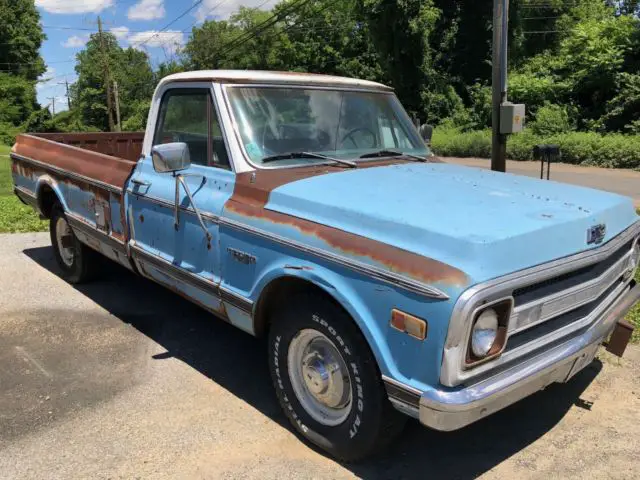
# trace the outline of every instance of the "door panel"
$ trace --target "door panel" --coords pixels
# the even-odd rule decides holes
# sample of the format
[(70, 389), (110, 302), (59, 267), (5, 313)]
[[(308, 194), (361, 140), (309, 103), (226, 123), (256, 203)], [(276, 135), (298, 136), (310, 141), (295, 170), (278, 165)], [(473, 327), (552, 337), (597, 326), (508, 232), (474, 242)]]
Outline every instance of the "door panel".
[[(212, 123), (217, 123), (209, 89), (184, 88), (172, 95), (173, 89), (167, 92), (163, 97), (153, 144), (178, 141), (187, 143), (192, 163), (189, 168), (176, 173), (158, 173), (153, 169), (152, 158), (148, 156), (139, 162), (132, 176), (127, 193), (127, 200), (129, 220), (131, 226), (132, 254), (141, 273), (152, 279), (184, 294), (210, 310), (221, 311), (218, 287), (220, 280), (220, 250), (218, 218), (226, 202), (233, 192), (235, 175), (232, 171), (216, 166), (221, 164), (213, 151)], [(182, 184), (176, 182), (176, 175), (181, 175), (190, 190), (193, 204)], [(200, 213), (206, 230), (212, 236), (209, 242), (195, 212), (196, 206)], [(176, 188), (178, 188), (178, 223), (175, 217)]]

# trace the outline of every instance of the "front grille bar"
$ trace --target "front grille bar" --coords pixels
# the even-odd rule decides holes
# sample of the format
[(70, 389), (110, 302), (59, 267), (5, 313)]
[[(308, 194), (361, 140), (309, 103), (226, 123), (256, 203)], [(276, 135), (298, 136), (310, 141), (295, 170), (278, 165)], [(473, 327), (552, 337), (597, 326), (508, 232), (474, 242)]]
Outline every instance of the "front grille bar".
[(509, 324), (509, 335), (511, 336), (538, 325), (591, 302), (600, 296), (615, 283), (619, 280), (628, 267), (629, 258), (632, 252), (630, 243), (622, 248), (627, 250), (619, 249), (613, 256), (617, 258), (617, 262), (612, 264), (607, 260), (589, 267), (593, 272), (597, 268), (602, 272), (601, 263), (610, 267), (601, 273), (597, 278), (592, 278), (585, 282), (538, 299), (522, 305), (517, 305), (511, 316)]

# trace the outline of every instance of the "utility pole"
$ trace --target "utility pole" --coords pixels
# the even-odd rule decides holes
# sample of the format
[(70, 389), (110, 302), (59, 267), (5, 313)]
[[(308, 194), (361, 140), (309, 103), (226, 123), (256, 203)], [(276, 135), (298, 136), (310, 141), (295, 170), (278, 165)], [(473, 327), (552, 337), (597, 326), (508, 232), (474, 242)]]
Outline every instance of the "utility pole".
[(51, 100), (52, 110), (52, 115), (55, 116), (55, 103), (56, 97), (48, 97), (49, 100)]
[(116, 117), (117, 123), (116, 127), (116, 131), (119, 132), (121, 131), (121, 124), (120, 109), (119, 96), (118, 89), (118, 85), (117, 81), (114, 81), (114, 93), (115, 101)]
[(110, 73), (108, 56), (105, 50), (101, 18), (98, 16), (97, 20), (99, 36), (100, 48), (102, 54), (104, 66), (103, 64), (105, 78), (106, 96), (109, 131), (114, 131), (114, 126), (113, 111), (111, 93), (111, 77)]
[(65, 81), (63, 82), (58, 82), (59, 85), (65, 85), (66, 89), (66, 95), (68, 107), (69, 111), (71, 108), (71, 103), (69, 91), (69, 84), (67, 79), (65, 76)]
[(493, 31), (493, 46), (492, 67), (493, 71), (492, 82), (492, 155), (491, 170), (506, 172), (506, 157), (507, 135), (502, 133), (500, 124), (501, 114), (501, 105), (507, 102), (507, 67), (508, 45), (508, 28), (509, 0), (494, 0)]

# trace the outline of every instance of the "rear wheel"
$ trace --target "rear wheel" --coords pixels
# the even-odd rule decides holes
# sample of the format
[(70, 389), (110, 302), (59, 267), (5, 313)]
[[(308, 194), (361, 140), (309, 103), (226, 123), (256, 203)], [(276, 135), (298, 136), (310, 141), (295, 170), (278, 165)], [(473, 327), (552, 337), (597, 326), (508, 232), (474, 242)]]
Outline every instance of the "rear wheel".
[(80, 242), (75, 235), (69, 224), (60, 204), (56, 204), (52, 209), (50, 220), (50, 235), (55, 257), (58, 264), (62, 272), (62, 277), (69, 282), (74, 284), (84, 282), (93, 277), (97, 256), (95, 252)]
[(340, 307), (320, 295), (299, 294), (273, 316), (269, 336), (269, 364), (276, 393), (286, 415), (297, 431), (310, 441), (340, 460), (356, 461), (375, 452), (394, 439), (404, 425), (406, 417), (395, 410), (389, 401), (374, 358), (364, 338), (351, 319)]

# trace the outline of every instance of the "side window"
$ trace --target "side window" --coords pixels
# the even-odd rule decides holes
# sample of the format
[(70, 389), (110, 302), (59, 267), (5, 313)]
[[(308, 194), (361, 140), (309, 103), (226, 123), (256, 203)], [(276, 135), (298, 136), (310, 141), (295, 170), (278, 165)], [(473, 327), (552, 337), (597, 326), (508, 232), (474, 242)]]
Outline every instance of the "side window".
[(187, 144), (192, 164), (205, 165), (212, 165), (227, 168), (229, 164), (223, 137), (220, 132), (219, 124), (209, 91), (205, 89), (176, 89), (169, 91), (163, 96), (157, 122), (153, 145), (175, 142), (183, 142)]

